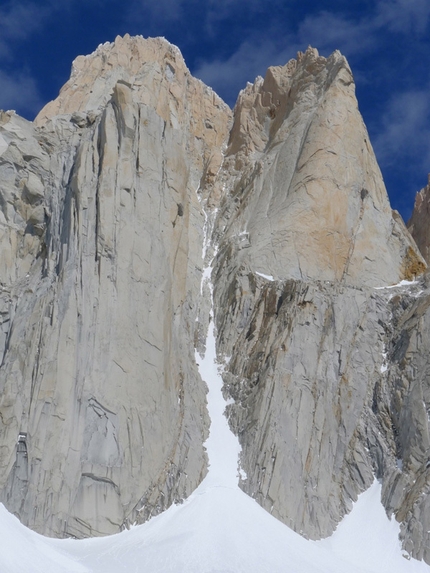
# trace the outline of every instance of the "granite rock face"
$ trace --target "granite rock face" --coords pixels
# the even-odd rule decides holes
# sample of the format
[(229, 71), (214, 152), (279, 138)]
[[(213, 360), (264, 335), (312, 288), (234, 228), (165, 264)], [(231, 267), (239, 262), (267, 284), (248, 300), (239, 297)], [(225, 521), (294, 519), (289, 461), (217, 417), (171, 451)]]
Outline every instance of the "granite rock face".
[(295, 530), (314, 539), (331, 534), (358, 494), (371, 484), (375, 474), (384, 479), (396, 465), (390, 437), (381, 438), (380, 423), (373, 410), (374, 395), (385, 369), (386, 326), (391, 321), (387, 302), (377, 289), (420, 275), (426, 267), (399, 216), (391, 211), (381, 175), (356, 103), (351, 72), (344, 58), (336, 52), (326, 60), (311, 49), (282, 68), (272, 68), (239, 96), (229, 144), (222, 170), (226, 194), (221, 204), (214, 236), (219, 246), (215, 271), (215, 308), (220, 356), (224, 358), (225, 392), (235, 403), (228, 408), (231, 427), (238, 434), (243, 448), (241, 462), (248, 477), (241, 486), (264, 507)]
[[(2, 116), (2, 137), (8, 144), (2, 152), (2, 332), (0, 474), (1, 500), (29, 526), (45, 534), (82, 536), (112, 533), (129, 522), (138, 522), (189, 495), (205, 475), (207, 462), (203, 446), (209, 422), (205, 406), (205, 391), (194, 360), (194, 342), (201, 276), (204, 215), (200, 200), (211, 186), (211, 174), (219, 168), (222, 145), (227, 136), (231, 111), (210, 89), (191, 77), (178, 51), (165, 41), (124, 38), (99, 48), (96, 53), (75, 63), (70, 99), (66, 86), (57, 102), (42, 110), (34, 126), (10, 113)], [(127, 65), (136, 56), (136, 69)]]
[(407, 224), (408, 228), (423, 256), (427, 263), (430, 261), (430, 227), (429, 223), (430, 219), (430, 174), (428, 185), (419, 191), (416, 195), (414, 209), (411, 217)]
[(229, 423), (241, 441), (242, 488), (275, 516), (303, 535), (315, 539), (330, 535), (360, 493), (377, 477), (383, 482), (383, 504), (402, 524), (403, 545), (413, 556), (430, 561), (428, 474), (430, 392), (428, 370), (430, 290), (425, 262), (399, 215), (391, 210), (377, 162), (357, 106), (352, 75), (346, 60), (337, 51), (326, 59), (311, 48), (282, 67), (275, 67), (241, 91), (233, 113), (212, 91), (190, 75), (178, 50), (164, 40), (125, 37), (74, 61), (71, 77), (57, 98), (42, 110), (33, 124), (7, 111), (0, 116), (0, 263), (1, 267), (0, 320), (0, 500), (28, 526), (52, 536), (108, 534), (153, 515), (190, 494), (208, 471), (204, 443), (210, 426), (205, 404), (206, 389), (195, 364), (194, 349), (204, 351), (210, 301), (209, 292), (201, 286), (205, 236), (207, 261), (213, 256), (214, 310), (219, 361), (222, 368)]
[(223, 237), (221, 244), (236, 243), (235, 236), (246, 237), (252, 248), (245, 250), (247, 260), (252, 259), (253, 270), (281, 279), (289, 278), (308, 281), (316, 278), (357, 286), (375, 286), (395, 283), (405, 278), (410, 279), (424, 270), (425, 266), (399, 216), (393, 216), (379, 169), (357, 106), (352, 75), (346, 59), (337, 51), (327, 59), (319, 56), (316, 50), (310, 49), (283, 67), (269, 68), (264, 80), (260, 78), (241, 93), (235, 108), (235, 119), (222, 171), (230, 192), (221, 205), (220, 233)]
[(429, 434), (430, 400), (429, 368), (430, 286), (429, 273), (426, 273), (416, 284), (407, 288), (393, 289), (388, 295), (389, 321), (384, 324), (386, 372), (377, 382), (372, 408), (381, 432), (386, 435), (390, 454), (394, 454), (394, 461), (380, 445), (378, 456), (384, 466), (383, 502), (389, 514), (393, 513), (401, 524), (401, 534), (405, 549), (414, 557), (430, 563), (430, 523), (429, 519), (430, 465), (430, 438)]

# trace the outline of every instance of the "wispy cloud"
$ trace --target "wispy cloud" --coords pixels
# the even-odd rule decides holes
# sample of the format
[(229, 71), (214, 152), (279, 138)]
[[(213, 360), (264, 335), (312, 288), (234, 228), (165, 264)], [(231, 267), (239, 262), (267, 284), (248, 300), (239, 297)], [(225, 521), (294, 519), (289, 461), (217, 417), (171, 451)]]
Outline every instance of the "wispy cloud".
[[(307, 16), (297, 25), (294, 31), (291, 26), (281, 30), (276, 21), (272, 21), (258, 36), (241, 44), (236, 52), (223, 61), (212, 61), (201, 62), (195, 72), (199, 77), (225, 89), (230, 79), (237, 84), (239, 76), (248, 80), (258, 74), (264, 74), (265, 70), (260, 67), (268, 62), (267, 55), (281, 64), (280, 57), (284, 56), (285, 61), (294, 56), (297, 49), (304, 49), (310, 44), (318, 48), (322, 54), (327, 55), (338, 48), (349, 58), (359, 57), (377, 50), (386, 40), (386, 33), (395, 33), (420, 36), (425, 31), (430, 19), (430, 2), (426, 0), (378, 0), (374, 6), (374, 10), (363, 16), (354, 18), (340, 10), (336, 12), (327, 10), (319, 11)], [(243, 0), (221, 0), (221, 9), (218, 14), (242, 4)], [(281, 49), (273, 44), (274, 37), (283, 39), (283, 45)], [(209, 7), (213, 6), (213, 1), (209, 0)]]
[(31, 37), (34, 33), (39, 31), (47, 25), (51, 17), (56, 13), (74, 8), (80, 3), (87, 2), (100, 2), (103, 0), (39, 0), (38, 2), (22, 0), (8, 0), (0, 8), (0, 21), (1, 27), (0, 50), (0, 55), (11, 55), (11, 46), (15, 42), (24, 41)]
[(276, 22), (271, 22), (270, 26), (261, 32), (254, 32), (252, 37), (243, 42), (234, 53), (224, 60), (200, 60), (192, 71), (198, 77), (211, 86), (231, 104), (234, 100), (239, 90), (245, 86), (247, 81), (253, 81), (257, 75), (264, 75), (268, 65), (283, 65), (291, 58), (296, 56), (297, 51), (306, 49), (308, 45), (316, 46), (322, 54), (329, 55), (334, 49), (339, 49), (344, 53), (350, 55), (358, 51), (370, 50), (374, 48), (378, 39), (368, 33), (368, 22), (348, 20), (346, 16), (325, 11), (316, 14), (306, 17), (297, 27), (295, 31), (291, 28), (279, 29), (281, 25)]
[(401, 158), (403, 162), (407, 161), (413, 168), (424, 169), (430, 169), (430, 101), (428, 95), (430, 89), (412, 90), (393, 95), (382, 118), (379, 133), (374, 140), (374, 145), (378, 158), (382, 165), (389, 167), (395, 165)]
[[(267, 11), (267, 4), (261, 0), (204, 0), (204, 3), (199, 0), (132, 0), (129, 4), (126, 12), (128, 20), (135, 19), (139, 19), (149, 15), (153, 18), (157, 19), (161, 17), (166, 21), (171, 21), (180, 20), (184, 13), (191, 11), (199, 5), (199, 12), (203, 17), (200, 23), (202, 28), (206, 29), (213, 24), (231, 17), (235, 14), (245, 14), (249, 15)], [(271, 6), (273, 10), (278, 5), (285, 4), (285, 0), (271, 0)]]
[(430, 3), (426, 0), (380, 0), (377, 5), (377, 12), (373, 22), (374, 28), (380, 28), (385, 27), (391, 31), (408, 34), (421, 35), (425, 33), (430, 17)]
[(430, 3), (426, 0), (379, 0), (375, 5), (375, 10), (360, 18), (353, 18), (341, 12), (321, 11), (305, 18), (298, 28), (297, 37), (299, 42), (308, 42), (316, 46), (322, 51), (332, 51), (338, 48), (349, 57), (375, 50), (386, 40), (386, 33), (396, 33), (419, 37), (424, 33), (428, 25), (430, 16)]
[(152, 26), (157, 26), (162, 22), (169, 23), (181, 20), (183, 14), (183, 10), (186, 0), (131, 0), (127, 6), (123, 17), (126, 23), (144, 22), (149, 23), (148, 18)]
[(13, 74), (8, 74), (0, 69), (0, 108), (5, 110), (18, 108), (30, 116), (34, 116), (41, 109), (43, 102), (40, 97), (36, 83), (33, 77), (25, 72), (21, 72)]
[(1, 35), (0, 44), (0, 56), (10, 58), (13, 56), (12, 46), (15, 42), (24, 40), (28, 38), (45, 24), (46, 18), (49, 16), (50, 10), (49, 6), (27, 2), (11, 2), (0, 8)]
[[(207, 9), (204, 22), (202, 23), (208, 33), (216, 32), (219, 26), (222, 26), (224, 21), (234, 18), (239, 19), (243, 22), (259, 15), (265, 15), (262, 21), (265, 26), (268, 14), (268, 4), (260, 0), (206, 0)], [(281, 7), (285, 9), (290, 4), (294, 4), (294, 0), (271, 0), (269, 13), (278, 14)]]
[(226, 60), (200, 61), (192, 72), (197, 77), (213, 88), (230, 105), (234, 105), (235, 101), (240, 90), (245, 87), (247, 82), (253, 82), (258, 75), (264, 75), (269, 66), (283, 65), (294, 56), (301, 47), (292, 40), (286, 48), (281, 48), (274, 42), (257, 38), (251, 38), (241, 44), (239, 48), (231, 57)]
[(299, 26), (296, 36), (297, 43), (302, 44), (310, 44), (317, 47), (323, 53), (328, 53), (338, 49), (350, 57), (357, 52), (362, 53), (374, 49), (378, 42), (378, 38), (374, 33), (374, 24), (367, 19), (361, 19), (355, 20), (347, 17), (347, 16), (326, 11), (323, 11), (316, 14), (306, 17)]
[(18, 46), (31, 40), (34, 35), (41, 32), (49, 23), (51, 18), (56, 12), (70, 8), (74, 0), (42, 0), (38, 2), (19, 0), (11, 0), (0, 7), (0, 23), (1, 27), (0, 46), (0, 109), (19, 109), (20, 113), (24, 114), (30, 117), (35, 115), (40, 109), (44, 102), (40, 96), (36, 81), (32, 74), (17, 61), (15, 53)]
[(20, 113), (30, 117), (34, 116), (43, 104), (39, 94), (36, 82), (32, 75), (15, 61), (15, 48), (22, 42), (29, 40), (33, 34), (40, 31), (44, 26), (51, 12), (51, 6), (41, 3), (15, 1), (7, 3), (0, 8), (1, 35), (0, 40), (0, 56), (2, 64), (0, 68), (0, 109), (19, 109)]

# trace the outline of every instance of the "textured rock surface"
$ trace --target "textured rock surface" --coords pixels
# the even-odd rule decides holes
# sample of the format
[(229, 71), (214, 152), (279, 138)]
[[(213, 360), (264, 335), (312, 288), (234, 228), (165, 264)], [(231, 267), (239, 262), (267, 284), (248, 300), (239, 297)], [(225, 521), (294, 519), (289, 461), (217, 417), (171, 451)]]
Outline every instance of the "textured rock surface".
[(330, 534), (360, 492), (371, 484), (375, 476), (382, 480), (386, 510), (403, 522), (405, 546), (414, 556), (428, 560), (427, 507), (429, 471), (426, 466), (429, 458), (427, 346), (421, 342), (426, 339), (430, 292), (427, 285), (428, 278), (416, 285), (381, 289), (358, 289), (328, 282), (272, 281), (251, 273), (238, 273), (225, 299), (218, 300), (231, 312), (218, 315), (219, 350), (224, 362), (225, 392), (235, 400), (228, 412), (231, 426), (238, 433), (243, 449), (241, 461), (247, 477), (240, 485), (271, 513), (307, 537), (319, 538)]
[[(219, 322), (220, 350), (230, 357), (224, 376), (227, 391), (236, 401), (230, 408), (230, 420), (242, 443), (242, 465), (248, 477), (241, 486), (269, 511), (296, 530), (314, 539), (329, 535), (350, 506), (351, 500), (373, 482), (372, 459), (366, 448), (366, 404), (370, 402), (373, 388), (378, 378), (382, 357), (382, 331), (379, 325), (378, 301), (369, 293), (331, 283), (305, 283), (301, 281), (270, 282), (258, 276), (237, 274), (232, 299), (219, 299), (232, 310), (224, 320)], [(237, 334), (232, 345), (230, 331), (233, 324)]]
[[(383, 493), (383, 502), (389, 513), (393, 511), (402, 525), (402, 535), (405, 549), (415, 557), (430, 562), (430, 440), (429, 435), (430, 401), (429, 358), (430, 314), (430, 277), (428, 272), (418, 283), (406, 289), (398, 289), (384, 295), (388, 298), (389, 320), (384, 326), (386, 339), (385, 348), (386, 371), (376, 385), (372, 408), (381, 432), (385, 437), (391, 457), (380, 444), (378, 455), (384, 472)], [(396, 458), (393, 465), (392, 453)]]
[(430, 261), (430, 178), (429, 174), (429, 184), (417, 193), (413, 212), (411, 217), (407, 225), (409, 230), (427, 263)]
[[(126, 521), (139, 521), (191, 493), (206, 472), (206, 457), (202, 446), (208, 427), (204, 388), (194, 362), (194, 337), (201, 276), (204, 215), (197, 191), (203, 195), (210, 187), (212, 170), (218, 169), (231, 112), (213, 92), (191, 77), (178, 51), (164, 40), (123, 39), (99, 48), (94, 55), (84, 58), (73, 76), (73, 97), (50, 104), (38, 118), (39, 130), (13, 115), (3, 114), (2, 138), (10, 144), (2, 153), (2, 260), (3, 301), (2, 312), (1, 425), (0, 454), (2, 501), (28, 525), (50, 535), (90, 535), (116, 532)], [(127, 66), (136, 53), (141, 58), (135, 70)], [(92, 90), (94, 97), (86, 107), (80, 104)], [(68, 114), (70, 105), (79, 113)], [(21, 454), (15, 445), (20, 437)], [(145, 65), (146, 53), (153, 58)]]
[(260, 78), (240, 94), (226, 157), (220, 174), (226, 193), (221, 203), (214, 236), (219, 246), (214, 274), (216, 318), (220, 356), (224, 363), (225, 394), (235, 401), (229, 408), (231, 428), (238, 433), (243, 448), (242, 464), (247, 476), (241, 487), (273, 514), (304, 535), (314, 538), (330, 535), (357, 495), (372, 483), (375, 473), (382, 479), (390, 479), (397, 457), (392, 437), (374, 411), (375, 394), (387, 368), (385, 352), (390, 314), (388, 299), (376, 288), (419, 276), (426, 266), (400, 217), (390, 209), (382, 178), (356, 103), (351, 73), (345, 60), (337, 51), (327, 60), (311, 49), (282, 68), (270, 68), (264, 80)]
[(234, 114), (212, 91), (190, 75), (177, 49), (164, 40), (124, 37), (74, 61), (71, 78), (55, 101), (48, 104), (32, 124), (7, 111), (0, 116), (0, 263), (1, 267), (0, 318), (0, 500), (32, 528), (50, 535), (96, 535), (114, 532), (131, 522), (143, 520), (192, 492), (207, 471), (204, 441), (209, 423), (205, 405), (205, 388), (195, 365), (194, 348), (204, 348), (210, 298), (201, 288), (203, 233), (212, 237), (207, 256), (215, 255), (212, 277), (219, 358), (223, 368), (229, 420), (242, 445), (243, 489), (274, 515), (307, 537), (319, 538), (330, 534), (359, 494), (377, 477), (383, 481), (383, 503), (402, 523), (403, 544), (412, 555), (430, 561), (428, 474), (430, 395), (428, 365), (430, 287), (427, 274), (408, 286), (394, 284), (420, 276), (427, 267), (399, 215), (391, 211), (381, 176), (357, 105), (351, 71), (338, 51), (326, 60), (311, 48), (284, 66), (273, 68), (240, 93)]
[(410, 279), (424, 270), (425, 266), (399, 217), (393, 217), (379, 168), (357, 105), (352, 74), (344, 57), (336, 51), (328, 59), (318, 56), (317, 50), (310, 49), (283, 67), (269, 68), (264, 80), (260, 78), (241, 93), (235, 111), (235, 120), (222, 172), (229, 192), (221, 206), (220, 232), (223, 236), (221, 244), (238, 244), (238, 237), (247, 237), (251, 247), (242, 254), (254, 270), (282, 279), (310, 280), (315, 279), (336, 281), (355, 286), (377, 286), (381, 284), (394, 284), (404, 278)]

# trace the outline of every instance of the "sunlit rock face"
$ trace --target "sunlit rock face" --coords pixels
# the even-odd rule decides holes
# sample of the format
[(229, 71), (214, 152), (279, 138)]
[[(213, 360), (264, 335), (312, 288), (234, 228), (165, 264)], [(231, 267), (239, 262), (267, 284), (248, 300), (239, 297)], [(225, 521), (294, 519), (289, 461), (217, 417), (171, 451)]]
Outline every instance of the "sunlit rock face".
[(222, 244), (239, 242), (234, 236), (246, 237), (250, 245), (243, 256), (253, 269), (273, 276), (277, 279), (326, 280), (354, 286), (376, 286), (396, 283), (405, 278), (410, 279), (425, 268), (400, 218), (393, 217), (380, 171), (370, 144), (368, 134), (358, 110), (352, 74), (344, 57), (336, 51), (328, 59), (318, 56), (316, 50), (311, 49), (283, 67), (269, 68), (264, 80), (260, 77), (240, 94), (235, 111), (235, 119), (223, 168), (223, 174), (230, 192), (222, 204), (221, 230), (224, 235)]
[[(210, 189), (212, 174), (218, 170), (232, 112), (208, 87), (191, 77), (178, 50), (164, 40), (122, 39), (100, 47), (93, 55), (76, 60), (72, 77), (56, 101), (46, 106), (33, 125), (10, 113), (2, 116), (2, 138), (9, 144), (2, 152), (2, 269), (1, 470), (2, 502), (32, 528), (49, 535), (96, 535), (117, 532), (125, 523), (138, 521), (189, 495), (205, 475), (208, 465), (203, 447), (208, 428), (205, 391), (194, 361), (194, 342), (201, 278), (204, 213), (199, 199)], [(25, 454), (17, 453), (17, 439), (21, 433)]]
[(346, 60), (336, 51), (326, 60), (311, 48), (282, 67), (273, 68), (240, 93), (234, 112), (188, 71), (178, 50), (164, 40), (123, 37), (73, 62), (71, 79), (31, 124), (9, 111), (0, 116), (1, 347), (0, 389), (0, 500), (32, 529), (54, 536), (104, 535), (145, 519), (191, 494), (208, 471), (204, 445), (210, 421), (206, 409), (206, 388), (195, 363), (195, 347), (203, 353), (211, 301), (209, 290), (201, 287), (202, 270), (211, 258), (218, 359), (221, 364), (230, 425), (241, 441), (242, 489), (283, 522), (309, 538), (329, 536), (359, 494), (377, 477), (383, 481), (383, 503), (402, 523), (404, 545), (412, 555), (429, 560), (427, 475), (430, 393), (427, 376), (429, 291), (426, 274), (414, 283), (386, 288), (421, 276), (427, 266), (400, 217), (391, 210), (377, 162), (357, 106), (352, 75)]
[(221, 202), (214, 238), (219, 245), (214, 279), (219, 352), (225, 363), (225, 392), (235, 400), (228, 410), (232, 427), (238, 434), (243, 448), (241, 461), (247, 476), (241, 487), (272, 513), (299, 532), (316, 539), (331, 534), (357, 494), (371, 484), (375, 471), (380, 478), (397, 471), (395, 449), (374, 410), (378, 385), (387, 378), (387, 330), (390, 319), (387, 295), (373, 288), (409, 280), (422, 273), (425, 264), (399, 216), (393, 216), (365, 126), (358, 111), (351, 72), (345, 59), (336, 51), (327, 60), (311, 49), (282, 68), (269, 68), (264, 81), (261, 77), (240, 94), (235, 110), (235, 120), (222, 170), (223, 184), (228, 191)]

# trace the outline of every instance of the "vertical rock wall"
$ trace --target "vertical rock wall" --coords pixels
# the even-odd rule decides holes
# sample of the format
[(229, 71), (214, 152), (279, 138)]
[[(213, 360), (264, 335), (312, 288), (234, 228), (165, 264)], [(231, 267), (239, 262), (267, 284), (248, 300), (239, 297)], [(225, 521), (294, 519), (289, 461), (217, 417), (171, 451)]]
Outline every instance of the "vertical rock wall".
[(407, 225), (409, 230), (427, 263), (430, 261), (430, 227), (429, 223), (430, 217), (430, 177), (429, 179), (429, 184), (418, 192), (415, 199), (415, 203), (412, 215)]
[[(379, 397), (381, 384), (393, 393), (390, 362), (386, 349), (392, 342), (389, 290), (379, 289), (421, 275), (426, 265), (399, 216), (390, 209), (383, 181), (355, 100), (353, 79), (345, 59), (336, 52), (326, 60), (311, 49), (282, 68), (272, 68), (240, 94), (235, 110), (235, 120), (220, 176), (227, 191), (220, 206), (214, 237), (219, 246), (215, 271), (215, 304), (220, 358), (224, 363), (225, 393), (235, 401), (229, 408), (230, 427), (238, 434), (243, 449), (241, 462), (247, 476), (240, 486), (273, 514), (303, 535), (317, 539), (331, 534), (358, 494), (371, 484), (375, 475), (387, 484), (398, 475), (397, 452), (391, 424), (382, 423), (384, 408), (392, 413), (391, 399)], [(403, 432), (408, 448), (412, 448), (416, 438)], [(404, 515), (386, 501), (388, 509), (404, 520)], [(406, 416), (403, 403), (398, 405), (398, 416)], [(410, 410), (408, 415), (416, 420), (421, 411)]]
[[(78, 113), (68, 114), (67, 101), (50, 120), (53, 103), (38, 116), (39, 130), (28, 124), (25, 138), (38, 152), (40, 141), (48, 148), (41, 158), (48, 182), (37, 186), (36, 176), (18, 168), (11, 152), (22, 147), (18, 136), (2, 154), (3, 169), (14, 174), (3, 188), (13, 196), (9, 209), (25, 211), (26, 220), (4, 226), (18, 245), (10, 255), (11, 265), (4, 289), (7, 299), (4, 334), (4, 354), (1, 372), (1, 468), (2, 501), (28, 525), (48, 535), (95, 535), (115, 532), (127, 522), (138, 522), (190, 494), (206, 473), (206, 457), (203, 446), (208, 426), (204, 389), (194, 361), (194, 342), (201, 276), (204, 215), (200, 201), (210, 187), (211, 171), (216, 169), (222, 155), (211, 152), (215, 141), (219, 150), (226, 136), (230, 112), (220, 99), (189, 74), (178, 51), (164, 40), (127, 39), (102, 47), (73, 76), (74, 100)], [(100, 98), (91, 100), (92, 110), (76, 104), (79, 92), (85, 100), (93, 81)], [(129, 61), (139, 49), (138, 69), (119, 68), (117, 60)], [(13, 130), (10, 125), (21, 121), (10, 115), (5, 126), (5, 139)], [(37, 197), (43, 216), (35, 220), (33, 198)], [(91, 72), (101, 61), (105, 71), (91, 78)], [(150, 66), (145, 62), (145, 49), (153, 59)], [(28, 254), (21, 256), (19, 249), (28, 244)], [(37, 195), (39, 187), (44, 188), (44, 197)], [(11, 240), (3, 242), (10, 251)]]

